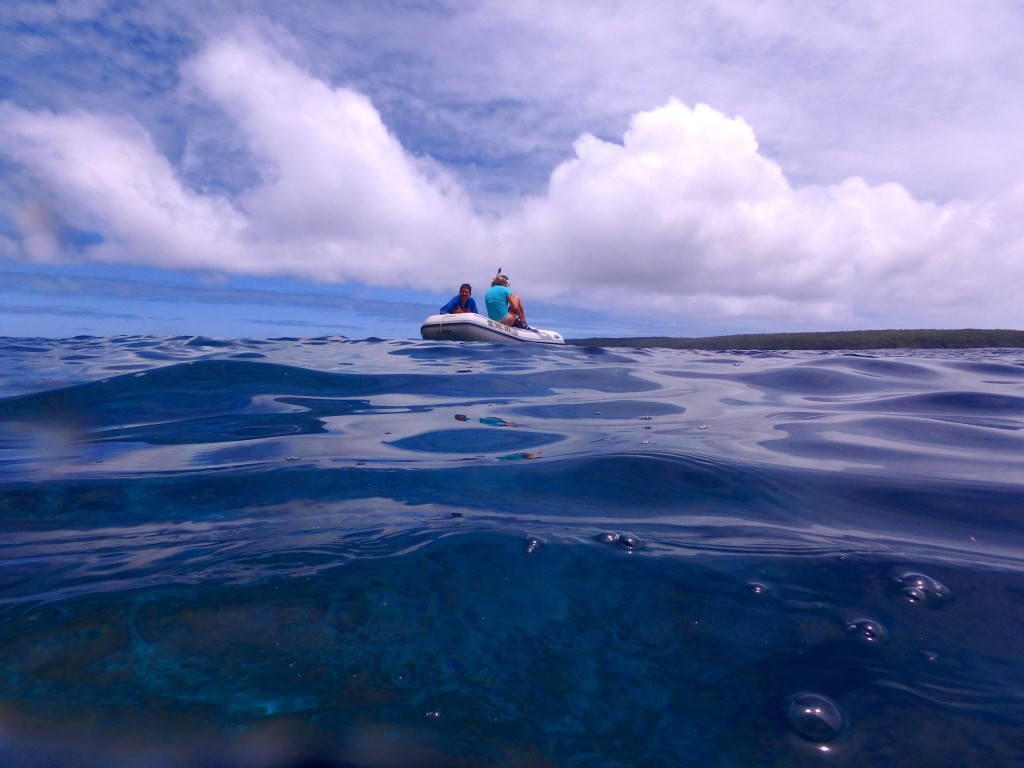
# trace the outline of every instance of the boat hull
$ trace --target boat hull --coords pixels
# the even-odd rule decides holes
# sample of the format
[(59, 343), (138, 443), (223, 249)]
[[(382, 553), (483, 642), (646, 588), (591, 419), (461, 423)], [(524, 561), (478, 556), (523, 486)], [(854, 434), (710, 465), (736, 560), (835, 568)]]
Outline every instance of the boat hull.
[(478, 314), (462, 313), (458, 314), (431, 315), (421, 325), (421, 338), (429, 340), (476, 341), (489, 342), (519, 342), (564, 345), (564, 338), (555, 331), (540, 329), (521, 329), (508, 326)]

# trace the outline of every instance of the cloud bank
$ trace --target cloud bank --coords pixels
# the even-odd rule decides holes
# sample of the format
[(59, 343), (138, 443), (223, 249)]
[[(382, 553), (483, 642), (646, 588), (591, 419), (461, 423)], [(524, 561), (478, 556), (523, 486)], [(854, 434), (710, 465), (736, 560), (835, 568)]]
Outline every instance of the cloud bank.
[[(635, 116), (621, 145), (584, 135), (576, 144), (576, 157), (555, 169), (546, 197), (530, 201), (511, 229), (546, 272), (571, 275), (581, 284), (600, 289), (607, 302), (619, 302), (612, 287), (639, 294), (642, 301), (666, 312), (676, 308), (728, 316), (768, 314), (818, 322), (864, 320), (897, 316), (928, 318), (929, 323), (981, 300), (1000, 302), (1004, 319), (1013, 318), (1012, 297), (1001, 286), (1021, 279), (1021, 234), (1019, 194), (986, 204), (958, 202), (942, 205), (916, 200), (897, 183), (871, 186), (856, 176), (833, 186), (791, 186), (776, 163), (760, 154), (753, 130), (740, 118), (728, 118), (705, 104), (691, 109), (674, 99), (664, 106)], [(531, 278), (541, 279), (542, 269), (530, 271)]]
[(772, 328), (1019, 325), (1015, 290), (1024, 274), (1024, 187), (995, 199), (939, 203), (917, 200), (899, 184), (872, 185), (855, 176), (829, 185), (795, 185), (760, 147), (753, 127), (704, 103), (691, 107), (676, 99), (634, 114), (620, 142), (583, 134), (574, 144), (574, 154), (555, 168), (543, 193), (508, 203), (502, 215), (480, 213), (454, 175), (437, 162), (404, 149), (367, 96), (316, 77), (252, 34), (215, 40), (183, 65), (183, 82), (223, 115), (258, 174), (245, 189), (217, 192), (188, 185), (184, 168), (159, 151), (153, 137), (131, 116), (86, 112), (48, 112), (0, 102), (0, 152), (17, 171), (18, 186), (6, 192), (15, 233), (5, 243), (5, 251), (40, 263), (85, 260), (252, 275), (290, 275), (321, 282), (351, 282), (445, 292), (466, 278), (481, 284), (501, 265), (524, 295), (600, 311), (654, 310), (666, 318), (775, 319)]

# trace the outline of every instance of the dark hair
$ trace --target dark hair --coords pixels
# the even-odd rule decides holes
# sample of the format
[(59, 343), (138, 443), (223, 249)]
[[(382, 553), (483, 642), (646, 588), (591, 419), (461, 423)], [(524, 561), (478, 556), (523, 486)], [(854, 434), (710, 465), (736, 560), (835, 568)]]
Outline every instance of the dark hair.
[(471, 292), (472, 290), (472, 286), (468, 283), (463, 283), (460, 287), (460, 293), (463, 288), (469, 289)]

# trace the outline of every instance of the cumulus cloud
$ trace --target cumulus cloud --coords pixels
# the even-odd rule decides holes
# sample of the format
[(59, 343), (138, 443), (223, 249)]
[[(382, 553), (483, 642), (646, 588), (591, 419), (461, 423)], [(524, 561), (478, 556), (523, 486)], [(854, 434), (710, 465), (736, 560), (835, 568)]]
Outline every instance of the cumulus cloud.
[(262, 254), (285, 270), (321, 279), (358, 280), (372, 284), (403, 283), (427, 264), (462, 261), (482, 246), (483, 231), (459, 185), (439, 167), (409, 155), (387, 129), (371, 102), (361, 94), (316, 80), (258, 40), (229, 40), (213, 44), (189, 66), (199, 86), (233, 118), (244, 134), (252, 151), (264, 161), (264, 181), (239, 199), (250, 221), (250, 236), (257, 244), (280, 243), (280, 250)]
[[(500, 264), (525, 294), (591, 309), (651, 309), (670, 317), (772, 318), (790, 328), (883, 325), (1013, 324), (1017, 304), (1012, 287), (1021, 280), (1024, 194), (1019, 190), (990, 201), (935, 203), (919, 200), (897, 183), (873, 185), (855, 176), (830, 185), (796, 185), (760, 147), (752, 125), (701, 103), (692, 108), (677, 99), (634, 115), (620, 143), (583, 134), (575, 143), (574, 156), (555, 167), (544, 193), (508, 205), (500, 218), (476, 213), (464, 190), (444, 168), (403, 148), (366, 95), (317, 79), (258, 37), (242, 35), (214, 41), (185, 65), (185, 80), (226, 115), (260, 172), (253, 184), (229, 196), (192, 189), (143, 128), (128, 116), (28, 111), (10, 103), (0, 104), (0, 149), (47, 192), (18, 218), (22, 248), (34, 260), (87, 258), (255, 275), (290, 274), (309, 279), (445, 291), (464, 279), (478, 281)], [(67, 226), (99, 234), (102, 242), (81, 249), (62, 246), (60, 229)]]
[(766, 315), (819, 321), (880, 318), (912, 308), (908, 315), (933, 318), (978, 301), (979, 296), (964, 296), (970, 285), (1008, 314), (1015, 299), (999, 286), (1021, 280), (1020, 240), (1024, 227), (1007, 209), (1020, 210), (1010, 197), (998, 203), (954, 203), (942, 205), (916, 200), (899, 184), (870, 185), (856, 176), (831, 186), (792, 186), (778, 165), (760, 152), (753, 129), (741, 119), (728, 117), (704, 104), (692, 109), (674, 99), (664, 106), (635, 115), (621, 144), (585, 136), (576, 141), (575, 156), (555, 169), (546, 195), (529, 201), (520, 217), (504, 223), (506, 238), (519, 253), (534, 255), (524, 269), (530, 282), (541, 282), (546, 274), (599, 291), (602, 299), (617, 307), (639, 294), (637, 303), (662, 309), (740, 316)]
[[(234, 121), (263, 170), (260, 182), (233, 200), (189, 189), (146, 132), (131, 118), (90, 113), (60, 114), (27, 111), (9, 103), (0, 104), (0, 150), (27, 170), (57, 203), (59, 216), (21, 215), (22, 239), (27, 255), (42, 262), (58, 258), (58, 223), (101, 233), (104, 243), (88, 250), (88, 256), (102, 260), (142, 263), (154, 267), (208, 269), (247, 274), (291, 274), (322, 281), (358, 281), (375, 285), (411, 283), (421, 279), (427, 265), (451, 281), (462, 278), (457, 266), (482, 249), (483, 228), (460, 188), (440, 166), (404, 152), (366, 96), (316, 80), (257, 39), (230, 39), (215, 43), (187, 65), (188, 74)], [(33, 211), (45, 203), (32, 201)]]
[(95, 247), (93, 255), (100, 260), (129, 261), (181, 268), (208, 266), (214, 260), (238, 258), (237, 238), (246, 223), (240, 213), (225, 199), (197, 194), (184, 188), (167, 159), (157, 151), (147, 133), (132, 119), (82, 113), (60, 114), (27, 111), (9, 103), (0, 103), (0, 150), (29, 171), (45, 191), (37, 198), (23, 201), (16, 216), (28, 255), (38, 261), (54, 261), (76, 255), (60, 249), (60, 229), (68, 226), (99, 233), (104, 243)]

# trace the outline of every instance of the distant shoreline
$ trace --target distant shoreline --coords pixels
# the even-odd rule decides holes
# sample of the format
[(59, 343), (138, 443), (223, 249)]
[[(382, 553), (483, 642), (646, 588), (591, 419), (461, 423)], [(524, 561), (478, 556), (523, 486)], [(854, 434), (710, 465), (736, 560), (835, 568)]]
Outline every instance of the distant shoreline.
[(978, 329), (938, 330), (920, 329), (913, 330), (844, 331), (826, 332), (750, 334), (690, 338), (660, 337), (635, 337), (623, 338), (599, 337), (580, 339), (566, 339), (566, 344), (581, 346), (621, 347), (643, 347), (710, 350), (834, 350), (1024, 348), (1024, 331), (999, 329), (991, 330)]

